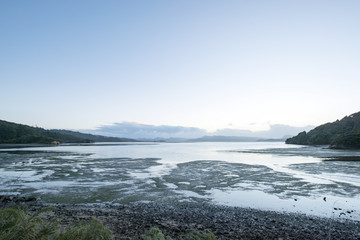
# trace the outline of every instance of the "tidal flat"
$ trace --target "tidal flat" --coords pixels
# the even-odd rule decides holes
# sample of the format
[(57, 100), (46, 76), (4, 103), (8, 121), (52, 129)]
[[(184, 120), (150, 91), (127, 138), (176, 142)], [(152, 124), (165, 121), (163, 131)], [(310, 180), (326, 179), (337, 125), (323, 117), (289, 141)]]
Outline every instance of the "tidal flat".
[[(135, 206), (149, 206), (162, 206), (169, 209), (166, 214), (171, 215), (170, 210), (187, 206), (202, 211), (202, 206), (217, 209), (227, 209), (230, 218), (230, 211), (259, 211), (263, 213), (278, 214), (274, 221), (282, 215), (301, 216), (305, 219), (314, 219), (318, 222), (334, 221), (360, 223), (360, 162), (355, 160), (360, 157), (360, 152), (355, 151), (333, 150), (322, 147), (305, 147), (275, 143), (172, 143), (144, 144), (139, 143), (119, 144), (88, 144), (84, 146), (67, 146), (0, 149), (0, 195), (34, 197), (42, 204), (48, 204), (58, 206), (67, 206), (64, 211), (71, 206), (81, 206), (91, 212), (92, 206), (103, 214), (101, 209), (105, 206), (131, 208), (135, 213)], [(358, 236), (360, 230), (352, 227), (349, 231)], [(190, 221), (175, 218), (189, 224)], [(253, 217), (258, 219), (261, 223), (263, 217)], [(229, 219), (229, 221), (246, 221)], [(253, 219), (250, 225), (255, 224)]]

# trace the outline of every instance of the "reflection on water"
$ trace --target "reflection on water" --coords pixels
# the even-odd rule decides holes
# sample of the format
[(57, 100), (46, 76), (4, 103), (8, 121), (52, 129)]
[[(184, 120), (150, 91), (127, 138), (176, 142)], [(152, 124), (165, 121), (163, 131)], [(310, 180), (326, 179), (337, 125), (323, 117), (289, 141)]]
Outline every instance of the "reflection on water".
[(306, 147), (287, 145), (280, 143), (161, 143), (159, 144), (98, 144), (82, 146), (61, 146), (50, 148), (4, 149), (0, 151), (0, 194), (16, 194), (35, 195), (45, 201), (55, 203), (99, 203), (103, 202), (124, 203), (139, 201), (186, 202), (211, 202), (216, 204), (305, 213), (322, 216), (347, 218), (360, 220), (360, 161), (359, 163), (360, 152), (332, 150), (321, 147)]

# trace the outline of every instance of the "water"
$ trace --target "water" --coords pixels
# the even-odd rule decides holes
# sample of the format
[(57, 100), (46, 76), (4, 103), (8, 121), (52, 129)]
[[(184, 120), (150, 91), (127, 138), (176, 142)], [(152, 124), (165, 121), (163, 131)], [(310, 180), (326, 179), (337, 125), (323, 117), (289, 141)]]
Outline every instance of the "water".
[(127, 203), (141, 201), (155, 201), (171, 203), (188, 202), (208, 202), (216, 204), (289, 212), (296, 212), (325, 217), (360, 220), (360, 151), (331, 150), (320, 147), (308, 147), (289, 145), (282, 143), (258, 143), (170, 143), (148, 144), (96, 144), (88, 146), (62, 146), (42, 148), (4, 149), (0, 150), (0, 194), (19, 194), (36, 196), (49, 203)]

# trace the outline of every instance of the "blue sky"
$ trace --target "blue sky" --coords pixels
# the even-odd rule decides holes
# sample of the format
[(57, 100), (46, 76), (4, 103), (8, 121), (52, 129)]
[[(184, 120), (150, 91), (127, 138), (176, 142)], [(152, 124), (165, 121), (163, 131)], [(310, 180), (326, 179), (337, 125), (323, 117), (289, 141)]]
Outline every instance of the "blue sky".
[(225, 128), (259, 130), (267, 129), (271, 124), (282, 124), (296, 126), (316, 125), (335, 120), (360, 110), (360, 13), (360, 1), (208, 1), (143, 1), (0, 1), (0, 119), (48, 128), (89, 129), (117, 122), (133, 122), (155, 125), (190, 126), (212, 131)]

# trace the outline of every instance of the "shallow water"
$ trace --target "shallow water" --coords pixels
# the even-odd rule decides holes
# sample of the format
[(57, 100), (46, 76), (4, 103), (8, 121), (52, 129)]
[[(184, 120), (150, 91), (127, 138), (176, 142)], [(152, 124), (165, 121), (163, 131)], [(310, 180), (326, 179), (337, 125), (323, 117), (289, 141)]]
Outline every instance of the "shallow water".
[(297, 212), (320, 216), (360, 220), (360, 151), (331, 150), (321, 147), (308, 147), (289, 145), (282, 143), (257, 143), (170, 143), (148, 144), (96, 144), (88, 146), (59, 146), (55, 147), (0, 150), (0, 194), (15, 194), (34, 195), (49, 203), (127, 203), (139, 201), (157, 201), (174, 203), (181, 202), (210, 202), (224, 205), (246, 207), (278, 211)]

